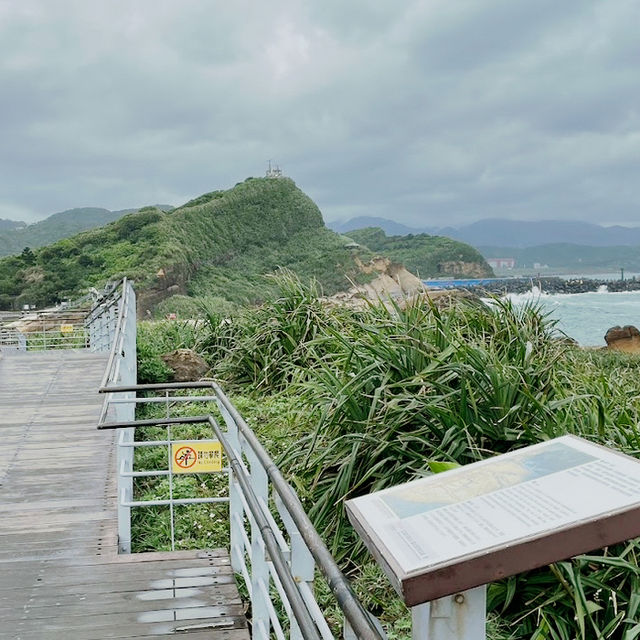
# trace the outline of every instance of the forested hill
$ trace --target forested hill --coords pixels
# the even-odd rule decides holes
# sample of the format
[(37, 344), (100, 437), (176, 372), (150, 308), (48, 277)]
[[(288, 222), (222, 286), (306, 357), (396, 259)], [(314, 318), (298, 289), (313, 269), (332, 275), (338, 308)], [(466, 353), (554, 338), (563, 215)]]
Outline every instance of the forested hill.
[(447, 237), (422, 234), (395, 236), (387, 236), (381, 228), (369, 227), (363, 229), (348, 231), (346, 235), (375, 252), (386, 256), (397, 262), (403, 263), (407, 269), (423, 278), (438, 277), (466, 277), (475, 278), (493, 276), (493, 271), (481, 254), (469, 245)]
[[(0, 224), (0, 256), (20, 253), (26, 246), (32, 249), (43, 246), (86, 230), (102, 226), (138, 209), (129, 209), (114, 211), (102, 208), (86, 207), (82, 208), (76, 208), (56, 213), (36, 223), (28, 225), (19, 221), (12, 224)], [(170, 205), (155, 205), (164, 210), (172, 209)], [(11, 223), (12, 221), (1, 221), (0, 222)]]
[(264, 276), (286, 266), (305, 278), (316, 276), (328, 294), (349, 287), (349, 277), (358, 280), (362, 277), (354, 259), (356, 253), (368, 259), (369, 253), (348, 248), (348, 240), (325, 228), (319, 208), (289, 179), (250, 178), (227, 191), (213, 191), (169, 212), (153, 207), (143, 208), (103, 227), (78, 234), (37, 250), (29, 250), (0, 260), (0, 308), (17, 308), (25, 304), (46, 305), (77, 294), (91, 286), (101, 287), (107, 280), (126, 275), (136, 282), (141, 310), (152, 309), (159, 301), (176, 294), (204, 296), (213, 295), (239, 302), (260, 300), (270, 281)]

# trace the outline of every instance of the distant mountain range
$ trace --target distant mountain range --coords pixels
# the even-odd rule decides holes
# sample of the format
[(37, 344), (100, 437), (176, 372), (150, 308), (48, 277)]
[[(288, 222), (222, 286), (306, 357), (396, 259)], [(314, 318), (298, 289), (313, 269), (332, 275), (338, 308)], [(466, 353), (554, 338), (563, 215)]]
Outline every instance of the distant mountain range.
[(27, 223), (22, 221), (16, 221), (8, 219), (0, 219), (0, 232), (7, 230), (12, 230), (20, 228), (27, 226)]
[[(68, 210), (54, 214), (34, 224), (29, 224), (19, 221), (0, 219), (0, 256), (9, 255), (19, 253), (26, 247), (34, 249), (86, 230), (101, 226), (139, 210), (135, 208), (113, 211), (102, 208), (86, 207)], [(166, 211), (173, 209), (172, 205), (153, 205), (157, 208)]]
[(519, 221), (500, 219), (487, 219), (458, 227), (430, 227), (414, 228), (383, 218), (362, 216), (343, 222), (331, 222), (327, 226), (341, 233), (366, 227), (380, 227), (389, 235), (402, 235), (424, 233), (449, 237), (470, 244), (476, 248), (487, 247), (506, 247), (521, 248), (560, 243), (567, 243), (594, 247), (617, 246), (640, 246), (640, 227), (611, 226), (607, 227), (587, 222), (568, 222), (555, 220), (537, 221)]
[(399, 235), (404, 235), (422, 233), (432, 233), (433, 228), (413, 228), (384, 218), (368, 216), (360, 216), (344, 221), (339, 221), (327, 222), (326, 226), (335, 231), (344, 234), (350, 231), (368, 228), (381, 228), (388, 236)]

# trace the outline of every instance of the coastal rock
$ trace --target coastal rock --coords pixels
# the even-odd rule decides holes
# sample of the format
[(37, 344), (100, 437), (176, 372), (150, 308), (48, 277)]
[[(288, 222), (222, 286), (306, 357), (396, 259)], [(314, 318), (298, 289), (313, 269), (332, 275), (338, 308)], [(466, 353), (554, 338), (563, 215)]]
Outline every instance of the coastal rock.
[(609, 349), (616, 350), (628, 353), (640, 353), (640, 332), (634, 325), (627, 325), (623, 327), (616, 326), (609, 329), (605, 335), (605, 340)]
[(191, 349), (178, 349), (169, 353), (159, 356), (174, 373), (173, 380), (179, 382), (195, 381), (201, 378), (208, 370), (209, 366), (204, 359)]
[(423, 295), (431, 300), (437, 308), (442, 310), (450, 308), (465, 301), (474, 301), (479, 300), (478, 296), (471, 292), (463, 289), (449, 289), (445, 290), (427, 290), (421, 295)]
[(173, 265), (160, 268), (156, 273), (154, 281), (147, 286), (137, 290), (137, 313), (139, 317), (150, 316), (152, 312), (159, 303), (173, 295), (182, 294), (187, 295), (187, 290), (186, 286), (189, 276), (187, 267), (180, 265)]

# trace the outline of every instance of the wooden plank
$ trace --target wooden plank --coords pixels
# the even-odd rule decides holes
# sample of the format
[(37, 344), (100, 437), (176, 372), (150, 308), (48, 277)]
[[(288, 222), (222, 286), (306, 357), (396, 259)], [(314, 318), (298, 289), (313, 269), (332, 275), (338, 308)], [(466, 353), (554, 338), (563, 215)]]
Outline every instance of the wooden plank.
[(118, 556), (116, 550), (115, 432), (99, 432), (94, 428), (104, 400), (96, 392), (106, 360), (106, 355), (61, 351), (15, 354), (0, 359), (0, 472), (0, 639), (97, 640), (105, 638), (146, 640), (174, 634), (197, 640), (248, 640), (247, 623), (226, 550), (173, 552)]

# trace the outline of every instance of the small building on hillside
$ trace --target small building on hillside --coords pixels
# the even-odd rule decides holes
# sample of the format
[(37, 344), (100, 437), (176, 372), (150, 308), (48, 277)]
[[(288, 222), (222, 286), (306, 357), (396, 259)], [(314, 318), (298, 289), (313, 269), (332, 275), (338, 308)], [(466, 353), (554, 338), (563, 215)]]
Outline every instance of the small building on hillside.
[(487, 263), (494, 269), (511, 269), (515, 268), (516, 262), (515, 258), (509, 257), (505, 258), (487, 258)]

